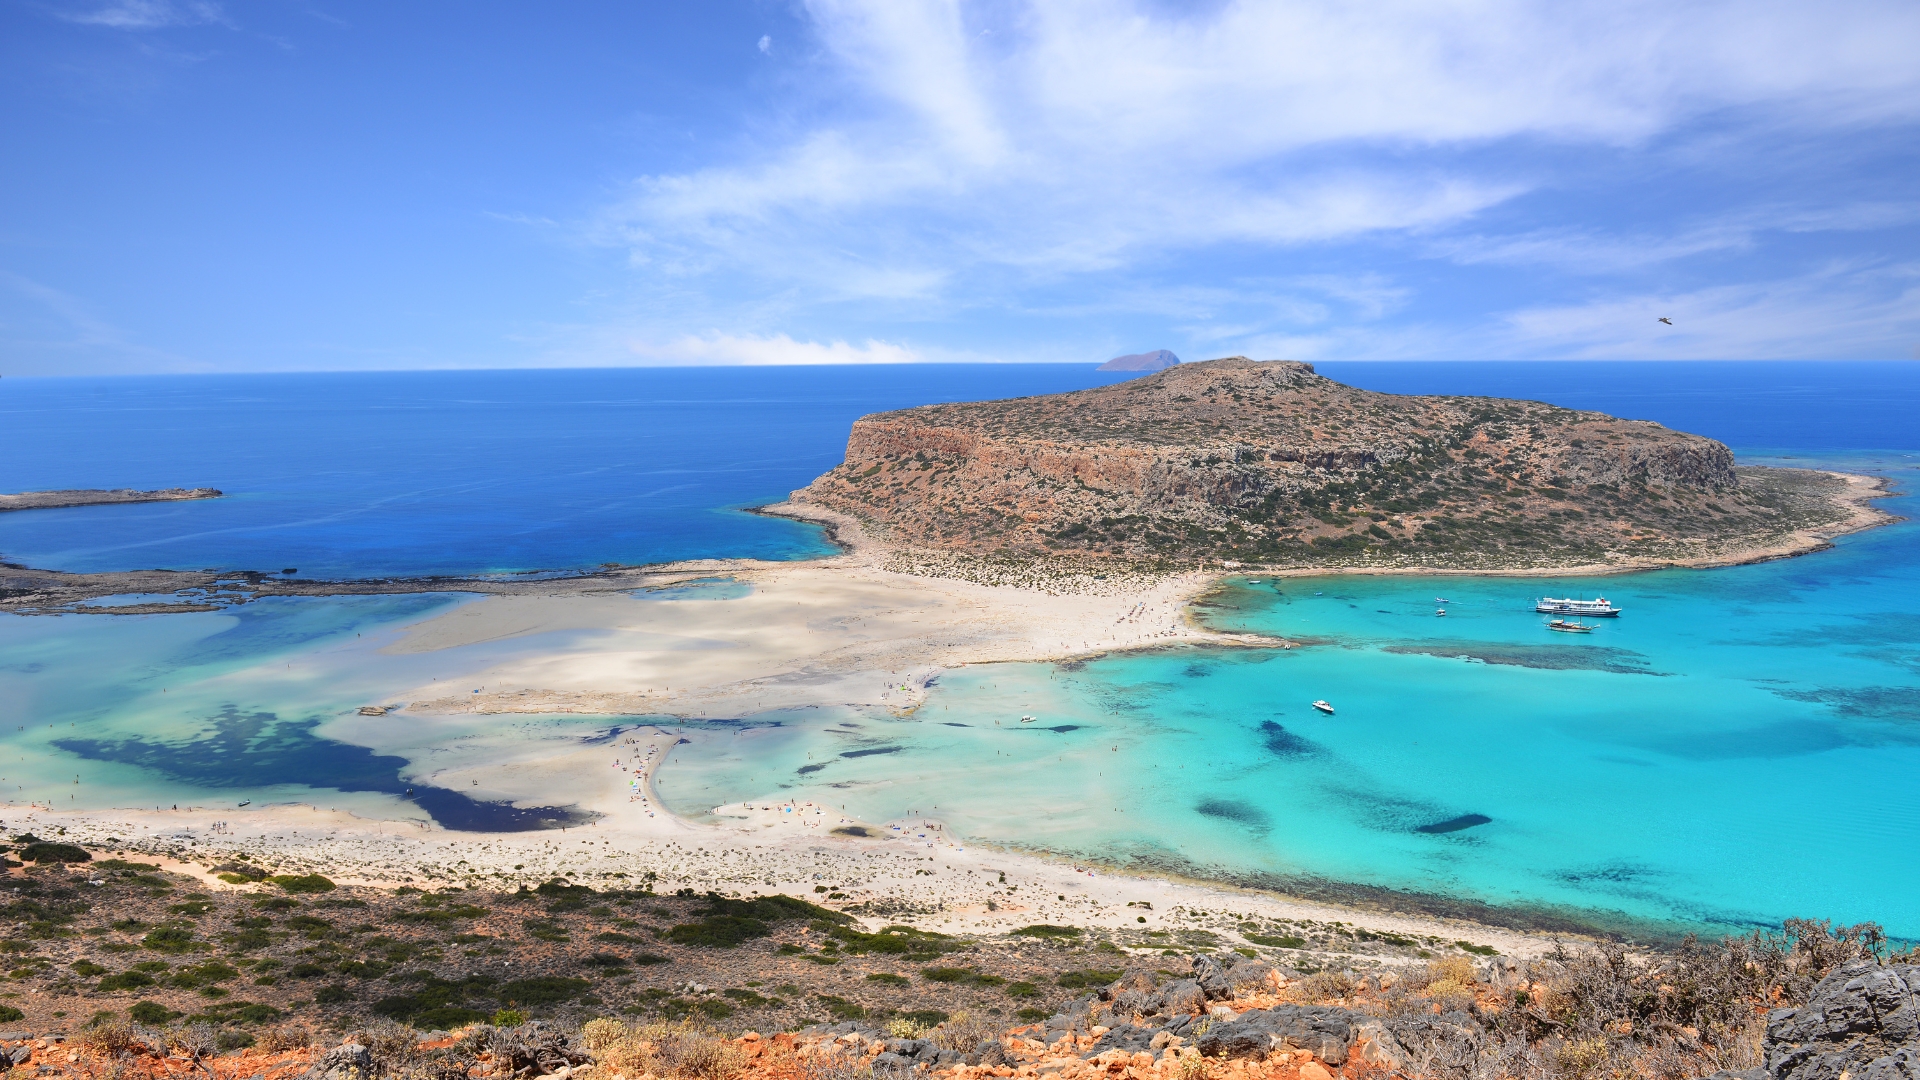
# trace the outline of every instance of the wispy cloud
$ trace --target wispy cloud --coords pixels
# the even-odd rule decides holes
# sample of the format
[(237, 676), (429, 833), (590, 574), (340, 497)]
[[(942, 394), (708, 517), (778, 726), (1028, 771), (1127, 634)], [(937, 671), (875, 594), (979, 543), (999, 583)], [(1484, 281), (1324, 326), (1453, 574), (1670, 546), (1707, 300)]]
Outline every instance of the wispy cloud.
[(665, 343), (634, 341), (627, 346), (635, 357), (660, 365), (793, 365), (911, 363), (924, 359), (921, 353), (909, 347), (871, 339), (857, 345), (838, 340), (825, 343), (795, 340), (784, 334), (767, 336), (739, 335), (714, 332), (703, 335), (687, 335)]
[(228, 20), (220, 6), (207, 0), (116, 0), (102, 7), (60, 12), (60, 17), (71, 22), (123, 30), (151, 30), (177, 26), (204, 24), (226, 24)]
[[(593, 225), (594, 236), (629, 248), (632, 265), (681, 284), (711, 279), (723, 290), (779, 289), (794, 307), (916, 301), (922, 314), (1034, 306), (1020, 295), (1087, 276), (1126, 288), (1159, 260), (1214, 250), (1288, 252), (1409, 237), (1425, 255), (1464, 265), (1549, 265), (1568, 273), (1621, 272), (1708, 253), (1740, 253), (1766, 230), (1853, 228), (1853, 221), (1900, 219), (1906, 206), (1773, 209), (1773, 220), (1705, 220), (1670, 234), (1589, 221), (1509, 230), (1474, 228), (1487, 213), (1547, 184), (1541, 155), (1559, 146), (1638, 154), (1679, 128), (1711, 121), (1735, 145), (1782, 129), (1911, 124), (1920, 119), (1920, 74), (1907, 47), (1920, 42), (1920, 8), (1881, 0), (1844, 0), (1815, 9), (1788, 1), (1691, 3), (1396, 0), (1360, 8), (1327, 0), (1233, 2), (1190, 13), (1124, 0), (975, 4), (957, 0), (808, 0), (818, 49), (809, 80), (831, 88), (798, 125), (780, 127), (731, 159), (691, 171), (643, 177)], [(1353, 319), (1377, 319), (1403, 304), (1407, 289), (1375, 270), (1372, 299), (1348, 298)], [(1196, 340), (1221, 340), (1245, 324), (1189, 326)]]
[[(1505, 321), (1506, 350), (1574, 359), (1785, 359), (1920, 356), (1920, 263), (1867, 266), (1836, 264), (1796, 278), (1736, 284), (1672, 293), (1641, 293), (1604, 297), (1584, 303), (1535, 307), (1511, 313)], [(1657, 322), (1661, 316), (1672, 318), (1672, 326)]]

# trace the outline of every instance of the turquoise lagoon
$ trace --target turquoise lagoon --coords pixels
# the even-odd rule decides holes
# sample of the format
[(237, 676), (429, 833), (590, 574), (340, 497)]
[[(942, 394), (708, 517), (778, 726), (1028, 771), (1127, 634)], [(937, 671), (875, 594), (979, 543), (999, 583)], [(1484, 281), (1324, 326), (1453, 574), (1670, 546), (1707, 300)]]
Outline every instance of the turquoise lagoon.
[[(662, 797), (685, 814), (776, 792), (826, 802), (872, 822), (927, 815), (972, 841), (1059, 853), (1110, 865), (1232, 880), (1331, 899), (1370, 900), (1535, 926), (1602, 926), (1640, 934), (1772, 925), (1792, 915), (1878, 921), (1900, 936), (1920, 937), (1920, 527), (1908, 522), (1843, 539), (1834, 551), (1753, 566), (1576, 579), (1343, 577), (1231, 580), (1202, 603), (1200, 617), (1213, 626), (1285, 636), (1308, 644), (1288, 651), (1181, 647), (1059, 664), (997, 665), (948, 673), (916, 716), (824, 711), (780, 715), (683, 747), (660, 779)], [(1626, 610), (1587, 637), (1550, 633), (1531, 608), (1533, 597), (1600, 592)], [(1333, 717), (1309, 707), (1321, 697), (1337, 706)]]
[[(958, 839), (1144, 871), (1229, 880), (1334, 900), (1374, 901), (1534, 926), (1609, 928), (1640, 936), (1769, 925), (1795, 915), (1882, 922), (1896, 936), (1920, 935), (1920, 524), (1906, 522), (1842, 539), (1830, 552), (1744, 567), (1589, 578), (1409, 577), (1235, 578), (1202, 600), (1195, 616), (1217, 627), (1279, 635), (1304, 643), (1295, 650), (1175, 647), (1053, 664), (988, 664), (945, 673), (914, 716), (840, 707), (675, 724), (686, 736), (658, 778), (662, 799), (691, 818), (741, 799), (814, 798), (868, 821), (937, 818)], [(437, 771), (565, 748), (647, 718), (586, 716), (366, 718), (355, 713), (449, 669), (449, 656), (389, 650), (407, 625), (477, 599), (443, 595), (266, 599), (219, 613), (0, 618), (0, 797), (70, 808), (298, 802), (467, 829), (530, 828), (570, 819), (563, 808), (512, 807), (499, 792), (438, 786)], [(1581, 639), (1547, 632), (1533, 596), (1600, 591), (1626, 610)], [(522, 650), (586, 644), (557, 635), (464, 647), (452, 666), (477, 671)], [(702, 583), (674, 598), (725, 604), (745, 589), (722, 578)], [(1318, 697), (1337, 705), (1334, 717), (1309, 708)]]
[[(692, 724), (659, 778), (664, 800), (692, 817), (741, 799), (812, 797), (876, 823), (924, 814), (971, 842), (1539, 925), (1614, 926), (1636, 934), (1763, 925), (1796, 915), (1877, 921), (1911, 939), (1920, 929), (1920, 525), (1904, 523), (1842, 539), (1833, 551), (1758, 566), (1587, 579), (1334, 578), (1228, 581), (1197, 613), (1213, 625), (1285, 635), (1307, 644), (1291, 651), (1176, 648), (1051, 664), (1000, 664), (948, 672), (915, 716), (830, 708)], [(810, 530), (736, 511), (778, 496), (838, 461), (850, 418), (877, 408), (1065, 389), (1102, 381), (1085, 368), (993, 366), (765, 373), (476, 373), (101, 380), (7, 380), (0, 392), (2, 488), (218, 485), (228, 499), (4, 514), (0, 550), (9, 561), (67, 569), (251, 566), (338, 577), (570, 568), (691, 556), (805, 557), (825, 549)], [(577, 746), (637, 717), (358, 717), (448, 670), (482, 670), (520, 649), (591, 644), (562, 635), (467, 647), (457, 659), (388, 649), (406, 626), (473, 598), (422, 595), (268, 600), (216, 613), (0, 617), (0, 801), (81, 808), (299, 802), (457, 828), (536, 828), (567, 818), (564, 809), (510, 806), (511, 791), (439, 784), (441, 772)], [(1327, 364), (1334, 376), (1385, 391), (1514, 394), (1653, 420), (1812, 463), (1916, 478), (1920, 364)], [(1529, 608), (1536, 594), (1597, 590), (1626, 608), (1586, 639), (1549, 634)], [(728, 603), (746, 587), (717, 580), (633, 598)]]

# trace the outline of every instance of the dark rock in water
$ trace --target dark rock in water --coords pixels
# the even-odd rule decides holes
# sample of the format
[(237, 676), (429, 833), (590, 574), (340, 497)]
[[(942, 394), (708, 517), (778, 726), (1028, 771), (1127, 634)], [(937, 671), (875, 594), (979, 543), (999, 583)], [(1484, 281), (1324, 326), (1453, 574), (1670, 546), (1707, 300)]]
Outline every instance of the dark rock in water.
[(1764, 1048), (1767, 1073), (1775, 1080), (1913, 1080), (1920, 1077), (1920, 965), (1883, 965), (1860, 960), (1843, 966), (1816, 985), (1806, 1004), (1796, 1009), (1777, 1010), (1769, 1016)]
[(1492, 822), (1490, 817), (1476, 813), (1470, 813), (1453, 818), (1416, 827), (1415, 832), (1430, 834), (1442, 834), (1460, 831)]
[(1145, 353), (1118, 356), (1101, 365), (1097, 370), (1106, 371), (1156, 371), (1177, 365), (1182, 361), (1169, 350), (1161, 349)]

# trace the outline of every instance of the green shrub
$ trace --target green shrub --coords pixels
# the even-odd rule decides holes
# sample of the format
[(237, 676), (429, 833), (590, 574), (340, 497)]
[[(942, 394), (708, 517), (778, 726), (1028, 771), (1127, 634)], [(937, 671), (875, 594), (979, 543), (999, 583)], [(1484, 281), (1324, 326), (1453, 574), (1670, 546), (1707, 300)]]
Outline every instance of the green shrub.
[(837, 996), (828, 994), (817, 994), (816, 998), (826, 1007), (830, 1015), (839, 1020), (856, 1020), (866, 1017), (866, 1010), (860, 1006)]
[(312, 894), (332, 891), (336, 886), (330, 879), (317, 874), (305, 875), (275, 875), (264, 879), (289, 893)]
[(231, 1015), (244, 1022), (251, 1023), (259, 1023), (271, 1021), (282, 1015), (282, 1011), (270, 1005), (258, 1003), (235, 1003), (238, 1007)]
[(1253, 944), (1279, 948), (1294, 949), (1303, 949), (1307, 943), (1303, 937), (1287, 935), (1278, 936), (1253, 933), (1244, 933), (1244, 937)]
[(900, 975), (888, 973), (874, 973), (866, 976), (866, 980), (892, 986), (905, 986), (910, 984), (910, 980)]
[(496, 1027), (514, 1027), (527, 1022), (527, 1015), (523, 1011), (503, 1008), (498, 1010), (491, 1016), (490, 1023)]
[(712, 915), (693, 923), (676, 925), (668, 931), (668, 939), (678, 944), (714, 948), (733, 948), (749, 940), (768, 936), (772, 929), (767, 923), (755, 918), (732, 915)]
[(902, 1018), (923, 1027), (930, 1028), (947, 1021), (950, 1017), (948, 1013), (938, 1010), (927, 1009), (911, 1011), (901, 1014)]
[(1024, 1021), (1033, 1022), (1043, 1020), (1049, 1015), (1047, 1011), (1039, 1008), (1027, 1007), (1016, 1011), (1015, 1016)]
[(25, 1018), (24, 1012), (16, 1007), (0, 1005), (0, 1023), (17, 1023)]
[(590, 984), (584, 979), (555, 976), (544, 976), (513, 981), (502, 985), (492, 995), (513, 1005), (524, 1006), (536, 1006), (553, 1004), (569, 1000), (586, 991)]
[(97, 963), (83, 959), (74, 962), (71, 967), (80, 977), (89, 978), (105, 974), (110, 970)]
[(127, 1013), (134, 1022), (152, 1026), (162, 1025), (181, 1015), (177, 1012), (150, 1000), (141, 1000), (132, 1005)]
[(254, 951), (271, 945), (271, 937), (265, 930), (255, 929), (247, 929), (226, 936), (225, 940), (233, 950), (244, 952)]
[(1083, 930), (1076, 927), (1047, 924), (1035, 924), (1010, 931), (1014, 935), (1050, 939), (1076, 938), (1083, 934)]
[(1034, 983), (1027, 981), (1017, 981), (1008, 985), (1005, 992), (1011, 997), (1018, 998), (1031, 998), (1038, 995), (1038, 988)]
[(109, 975), (102, 979), (98, 985), (97, 989), (104, 992), (116, 992), (134, 990), (152, 986), (157, 982), (151, 974), (136, 970), (132, 970)]
[(342, 984), (330, 984), (320, 988), (315, 992), (314, 1001), (319, 1004), (339, 1004), (353, 1000), (353, 994)]
[(47, 842), (28, 843), (17, 853), (20, 859), (26, 862), (43, 863), (84, 863), (92, 860), (91, 854), (84, 849), (76, 845)]
[(955, 983), (964, 981), (973, 973), (966, 968), (950, 967), (935, 967), (926, 969), (921, 972), (923, 978), (936, 983)]
[(1117, 970), (1110, 971), (1095, 969), (1088, 969), (1061, 972), (1056, 980), (1061, 987), (1072, 989), (1085, 989), (1099, 987), (1113, 982), (1121, 976), (1122, 972)]
[(198, 946), (191, 931), (185, 927), (171, 926), (162, 926), (147, 933), (143, 938), (141, 944), (146, 948), (162, 952), (176, 954), (192, 951)]

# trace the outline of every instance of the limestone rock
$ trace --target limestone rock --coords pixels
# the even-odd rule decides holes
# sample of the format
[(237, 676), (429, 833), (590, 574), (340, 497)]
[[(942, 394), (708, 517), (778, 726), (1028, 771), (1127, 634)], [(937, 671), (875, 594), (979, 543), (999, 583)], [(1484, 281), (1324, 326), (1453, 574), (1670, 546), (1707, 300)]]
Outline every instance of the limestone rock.
[(1797, 1009), (1777, 1010), (1769, 1016), (1765, 1045), (1766, 1069), (1774, 1080), (1914, 1080), (1920, 1077), (1920, 965), (1882, 966), (1871, 961), (1859, 961), (1841, 967), (1815, 986), (1806, 1004)]

